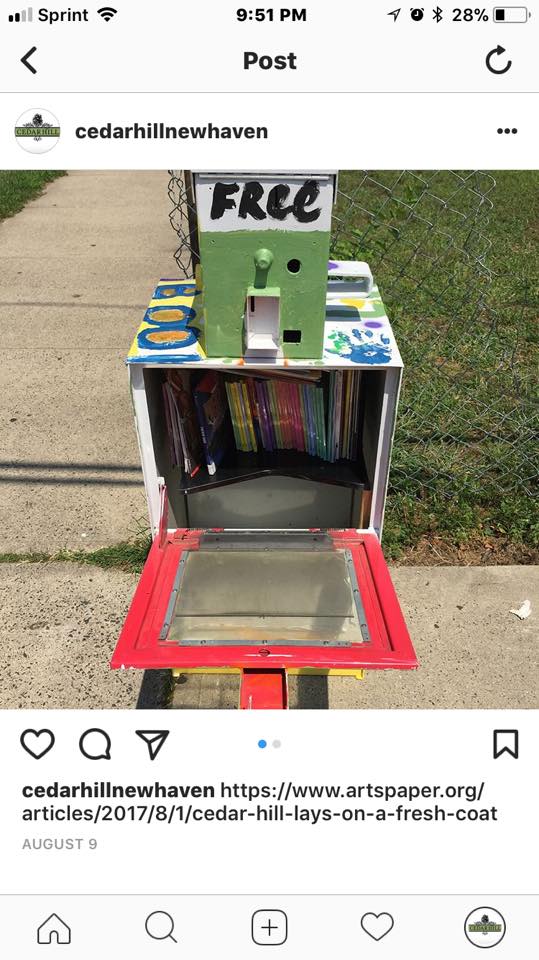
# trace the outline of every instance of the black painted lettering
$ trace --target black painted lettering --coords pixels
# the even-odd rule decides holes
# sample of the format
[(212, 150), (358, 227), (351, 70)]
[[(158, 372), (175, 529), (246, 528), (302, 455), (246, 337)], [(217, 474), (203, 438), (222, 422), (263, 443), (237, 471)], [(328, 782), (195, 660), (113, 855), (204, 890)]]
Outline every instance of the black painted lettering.
[(290, 193), (290, 187), (286, 184), (278, 184), (270, 190), (267, 203), (267, 211), (269, 216), (274, 219), (281, 221), (285, 220), (288, 214), (293, 213), (293, 205), (285, 206), (284, 205)]
[(232, 196), (240, 190), (238, 183), (228, 184), (217, 182), (214, 188), (210, 218), (212, 220), (216, 220), (222, 218), (226, 210), (230, 210), (235, 208), (236, 204)]
[(319, 196), (320, 190), (319, 184), (314, 180), (307, 180), (300, 189), (296, 195), (293, 207), (295, 218), (301, 223), (309, 223), (318, 219), (322, 209), (319, 207), (309, 211), (305, 208), (315, 202)]
[(259, 221), (266, 218), (266, 214), (263, 209), (259, 206), (258, 202), (262, 197), (264, 192), (262, 184), (256, 181), (250, 181), (245, 184), (240, 203), (238, 214), (239, 218), (246, 219), (248, 215), (254, 219)]

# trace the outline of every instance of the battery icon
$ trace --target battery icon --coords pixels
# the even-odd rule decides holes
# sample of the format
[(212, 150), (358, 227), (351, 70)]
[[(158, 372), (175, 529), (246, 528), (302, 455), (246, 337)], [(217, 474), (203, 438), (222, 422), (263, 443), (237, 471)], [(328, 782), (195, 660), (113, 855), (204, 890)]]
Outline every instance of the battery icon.
[(495, 7), (493, 10), (493, 21), (496, 23), (526, 23), (528, 20), (530, 15), (528, 9), (525, 7)]

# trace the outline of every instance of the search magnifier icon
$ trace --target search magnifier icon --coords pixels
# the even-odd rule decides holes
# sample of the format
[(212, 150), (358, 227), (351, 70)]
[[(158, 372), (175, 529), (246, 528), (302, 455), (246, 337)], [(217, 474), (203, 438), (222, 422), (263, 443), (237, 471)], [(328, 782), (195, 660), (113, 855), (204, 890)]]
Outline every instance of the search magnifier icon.
[(173, 917), (168, 913), (164, 911), (154, 911), (146, 917), (145, 928), (148, 936), (156, 940), (162, 940), (171, 939), (174, 943), (178, 943), (173, 935), (175, 926)]

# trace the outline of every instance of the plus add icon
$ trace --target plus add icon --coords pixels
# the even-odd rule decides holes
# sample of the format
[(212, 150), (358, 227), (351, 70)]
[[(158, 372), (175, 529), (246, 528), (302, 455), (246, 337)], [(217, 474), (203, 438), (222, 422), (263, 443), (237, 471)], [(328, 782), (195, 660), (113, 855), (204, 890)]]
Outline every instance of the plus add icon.
[(281, 945), (285, 943), (287, 939), (288, 929), (288, 921), (286, 913), (280, 910), (258, 910), (252, 916), (252, 924), (251, 929), (253, 942), (259, 945)]

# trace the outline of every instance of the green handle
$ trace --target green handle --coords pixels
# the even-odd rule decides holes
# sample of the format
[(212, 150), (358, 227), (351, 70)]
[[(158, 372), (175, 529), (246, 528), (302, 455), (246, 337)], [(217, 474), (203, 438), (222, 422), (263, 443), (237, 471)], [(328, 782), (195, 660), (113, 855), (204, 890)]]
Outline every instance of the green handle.
[(264, 247), (255, 252), (254, 259), (257, 269), (268, 271), (272, 264), (274, 259), (272, 252)]

